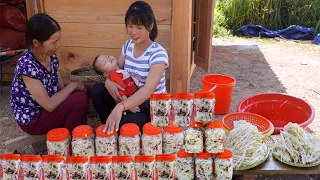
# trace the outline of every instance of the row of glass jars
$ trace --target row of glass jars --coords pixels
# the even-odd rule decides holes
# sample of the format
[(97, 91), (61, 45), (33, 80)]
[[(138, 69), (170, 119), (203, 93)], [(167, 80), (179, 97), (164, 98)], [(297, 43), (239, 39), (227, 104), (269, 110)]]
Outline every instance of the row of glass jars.
[(3, 179), (19, 179), (20, 175), (24, 179), (36, 179), (43, 180), (56, 179), (79, 180), (118, 179), (127, 180), (125, 179), (147, 180), (156, 179), (160, 180), (165, 179), (192, 180), (196, 178), (201, 180), (221, 179), (227, 180), (232, 178), (233, 167), (232, 166), (232, 153), (226, 149), (223, 153), (218, 153), (213, 160), (213, 154), (207, 153), (200, 153), (195, 156), (186, 152), (182, 149), (177, 154), (177, 160), (175, 155), (171, 154), (160, 154), (155, 156), (135, 156), (133, 159), (132, 156), (92, 156), (88, 162), (88, 157), (82, 156), (68, 156), (65, 162), (62, 156), (58, 155), (44, 155), (41, 160), (40, 155), (32, 155), (22, 156), (20, 164), (20, 155), (16, 154), (3, 154), (1, 157), (2, 161)]
[(192, 121), (198, 122), (206, 124), (212, 121), (214, 113), (215, 99), (215, 94), (212, 92), (203, 91), (199, 91), (194, 94), (190, 93), (176, 93), (171, 95), (169, 94), (152, 94), (150, 97), (150, 109), (151, 121), (154, 126), (160, 127), (164, 127), (169, 125), (170, 118), (172, 119), (175, 126), (182, 127), (189, 127)]

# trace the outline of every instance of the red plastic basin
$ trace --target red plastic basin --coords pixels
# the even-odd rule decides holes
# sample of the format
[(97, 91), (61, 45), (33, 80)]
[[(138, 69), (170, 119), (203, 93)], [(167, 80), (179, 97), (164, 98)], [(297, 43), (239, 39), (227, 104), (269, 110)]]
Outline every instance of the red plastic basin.
[(242, 101), (238, 106), (238, 112), (248, 112), (258, 114), (266, 118), (273, 124), (275, 129), (273, 134), (279, 134), (285, 125), (290, 122), (299, 124), (300, 127), (306, 129), (308, 125), (312, 122), (315, 116), (314, 108), (307, 102), (301, 99), (287, 94), (275, 93), (266, 93), (262, 94), (258, 94), (247, 98)]

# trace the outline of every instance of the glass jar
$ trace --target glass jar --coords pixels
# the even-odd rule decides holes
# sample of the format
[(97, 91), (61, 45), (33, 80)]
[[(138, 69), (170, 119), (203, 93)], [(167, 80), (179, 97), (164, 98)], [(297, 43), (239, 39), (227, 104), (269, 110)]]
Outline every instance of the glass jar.
[(112, 162), (111, 156), (91, 156), (90, 159), (89, 172), (90, 170), (89, 176), (89, 180), (110, 180), (111, 178), (111, 160)]
[(195, 176), (195, 175), (194, 168), (195, 170), (194, 163), (193, 154), (189, 153), (186, 153), (184, 149), (182, 149), (177, 153), (176, 168), (177, 180), (193, 180)]
[(8, 179), (13, 180), (18, 180), (20, 176), (19, 172), (20, 164), (20, 155), (18, 154), (2, 154), (1, 157), (1, 161), (3, 177), (4, 180)]
[(205, 125), (206, 124), (212, 121), (214, 116), (215, 99), (215, 95), (214, 92), (203, 91), (199, 91), (194, 94), (194, 121), (199, 122)]
[(46, 141), (47, 146), (47, 150), (49, 155), (61, 155), (65, 158), (71, 155), (70, 136), (68, 129), (64, 128), (55, 128), (57, 129), (50, 130), (47, 134), (47, 143)]
[(213, 154), (208, 153), (204, 152), (203, 152), (196, 155), (197, 157), (195, 162), (196, 166), (196, 175), (197, 179), (206, 180), (212, 180), (213, 178), (213, 158), (212, 160)]
[(202, 125), (201, 123), (197, 122), (192, 122), (192, 123), (188, 129), (184, 131), (184, 137), (185, 145), (185, 149), (187, 153), (198, 153), (203, 152), (203, 133), (201, 129)]
[(139, 128), (136, 124), (132, 123), (128, 123), (121, 126), (123, 127), (120, 128), (119, 145), (119, 155), (122, 156), (130, 155), (131, 156), (136, 156), (140, 154), (140, 132)]
[(174, 126), (172, 122), (170, 122), (170, 124), (166, 127), (164, 128), (163, 139), (163, 153), (166, 154), (175, 154), (183, 147), (184, 139), (183, 128), (175, 126)]
[(114, 179), (115, 180), (129, 180), (133, 178), (133, 169), (134, 167), (132, 161), (132, 156), (113, 156), (112, 159), (112, 176)]
[(93, 156), (95, 155), (94, 142), (94, 136), (93, 131), (91, 127), (87, 125), (82, 125), (75, 128), (74, 129), (72, 133), (73, 138), (72, 139), (72, 152), (73, 156)]
[(135, 156), (134, 160), (135, 162), (134, 166), (135, 172), (136, 180), (150, 180), (153, 178), (154, 172), (154, 157), (152, 156)]
[(180, 127), (189, 127), (191, 122), (191, 118), (193, 109), (193, 94), (191, 93), (176, 93), (172, 95), (172, 101), (173, 119), (174, 125)]
[(42, 180), (41, 175), (41, 159), (40, 155), (23, 155), (21, 158), (21, 165), (22, 179), (27, 180)]
[(229, 150), (224, 150), (224, 152), (217, 154), (215, 160), (215, 178), (218, 179), (231, 180), (233, 175), (232, 155), (232, 152)]
[(106, 131), (104, 134), (103, 130), (105, 126), (106, 125), (102, 125), (97, 128), (96, 133), (95, 144), (96, 148), (96, 155), (99, 156), (115, 156), (117, 155), (117, 151), (118, 137), (115, 129), (114, 132), (110, 134), (109, 135)]
[(142, 146), (142, 155), (149, 156), (149, 155), (154, 156), (157, 154), (162, 154), (162, 129), (159, 127), (153, 126), (150, 121), (149, 123), (146, 123), (143, 127), (143, 134), (141, 138)]
[(88, 180), (88, 165), (89, 167), (88, 161), (88, 157), (84, 156), (68, 156), (66, 162), (67, 166), (66, 171), (67, 169), (67, 180)]
[(174, 180), (175, 178), (175, 155), (171, 154), (160, 154), (156, 155), (156, 176), (157, 180), (170, 180), (170, 179)]
[(42, 158), (42, 164), (43, 174), (44, 180), (60, 180), (67, 179), (63, 176), (64, 160), (63, 156), (59, 155), (43, 155)]
[(171, 95), (169, 94), (151, 94), (150, 99), (150, 114), (152, 125), (159, 127), (164, 127), (168, 125), (169, 123), (170, 114), (171, 104)]
[(205, 134), (205, 148), (206, 152), (210, 153), (214, 153), (214, 154), (223, 152), (225, 147), (225, 143), (226, 137), (225, 131), (223, 128), (223, 123), (221, 122), (211, 122), (206, 125)]

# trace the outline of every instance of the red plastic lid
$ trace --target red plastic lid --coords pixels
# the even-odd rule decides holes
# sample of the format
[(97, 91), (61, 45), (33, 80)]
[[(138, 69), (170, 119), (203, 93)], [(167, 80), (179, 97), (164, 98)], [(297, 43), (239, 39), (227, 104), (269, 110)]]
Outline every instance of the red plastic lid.
[(155, 158), (152, 156), (135, 156), (134, 159), (135, 162), (153, 162)]
[(112, 156), (112, 162), (121, 163), (127, 163), (132, 162), (132, 157), (130, 156)]
[(172, 96), (173, 99), (190, 100), (193, 99), (193, 94), (191, 93), (174, 93)]
[(20, 154), (2, 154), (1, 157), (2, 160), (20, 160)]
[(195, 93), (194, 96), (196, 98), (204, 98), (211, 99), (216, 97), (214, 92), (203, 91), (199, 91)]
[(69, 133), (68, 129), (64, 128), (58, 128), (50, 130), (47, 134), (47, 140), (53, 142), (58, 142), (66, 140), (70, 136)]
[(139, 134), (140, 132), (139, 128), (136, 124), (132, 123), (128, 123), (123, 125), (122, 126), (120, 129), (120, 134), (123, 136), (135, 136)]
[(201, 152), (203, 153), (199, 153), (195, 156), (197, 156), (197, 158), (206, 159), (214, 157), (213, 156), (213, 154), (205, 152)]
[(68, 156), (66, 160), (67, 163), (84, 163), (88, 162), (88, 157), (86, 156)]
[(90, 163), (110, 163), (112, 160), (111, 156), (91, 156), (90, 159)]
[(96, 135), (100, 137), (110, 137), (116, 134), (116, 129), (113, 130), (115, 131), (109, 134), (107, 133), (109, 132), (105, 132), (104, 134), (103, 130), (105, 126), (105, 124), (101, 125), (96, 129)]
[(190, 126), (192, 128), (201, 128), (202, 127), (202, 123), (193, 121), (192, 122)]
[(179, 133), (183, 131), (183, 128), (175, 126), (172, 121), (170, 121), (169, 125), (164, 128), (164, 132), (165, 131), (172, 134), (177, 133)]
[(153, 126), (151, 122), (147, 123), (143, 126), (143, 133), (147, 135), (157, 135), (162, 133), (162, 128), (160, 127)]
[(164, 93), (162, 94), (151, 94), (150, 99), (153, 100), (170, 100), (171, 96), (170, 94)]
[(175, 159), (175, 155), (173, 154), (157, 154), (156, 157), (156, 161), (174, 161)]
[(93, 131), (91, 127), (87, 125), (81, 125), (79, 126), (78, 126), (75, 128), (74, 129), (72, 132), (72, 136), (76, 138), (85, 138), (91, 136), (93, 133)]
[(223, 123), (221, 122), (211, 122), (207, 124), (206, 127), (209, 128), (223, 128)]
[(229, 150), (225, 149), (224, 152), (216, 154), (216, 157), (220, 159), (228, 159), (232, 157), (232, 152)]
[(25, 155), (21, 156), (21, 161), (26, 162), (37, 162), (41, 161), (41, 159), (40, 155)]
[(188, 153), (184, 150), (186, 149), (182, 149), (178, 151), (177, 156), (181, 158), (188, 158), (193, 157), (194, 154), (192, 153)]
[(58, 155), (43, 155), (42, 157), (42, 161), (45, 162), (62, 162), (64, 160), (63, 157), (64, 156)]

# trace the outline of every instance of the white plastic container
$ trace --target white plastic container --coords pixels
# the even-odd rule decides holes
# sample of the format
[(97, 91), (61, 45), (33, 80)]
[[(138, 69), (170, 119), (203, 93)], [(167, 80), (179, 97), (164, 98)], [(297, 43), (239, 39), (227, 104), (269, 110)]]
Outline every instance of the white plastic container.
[(184, 131), (184, 143), (185, 151), (188, 153), (199, 153), (203, 152), (203, 132), (201, 128), (202, 126), (202, 124), (198, 122), (193, 122), (188, 129)]
[(176, 168), (177, 180), (193, 180), (195, 177), (195, 169), (193, 155), (194, 154), (186, 153), (184, 149), (182, 149), (177, 153)]
[(170, 114), (171, 106), (171, 95), (169, 94), (151, 94), (150, 99), (150, 113), (152, 125), (159, 127), (164, 127), (168, 125), (169, 123)]
[(135, 156), (134, 161), (135, 161), (134, 165), (135, 173), (136, 180), (151, 180), (154, 176), (154, 166), (155, 166), (154, 162), (155, 158), (152, 156)]
[(64, 175), (63, 173), (63, 169), (65, 165), (64, 162), (63, 156), (59, 155), (43, 155), (42, 158), (42, 164), (43, 174), (44, 180), (61, 180), (66, 179), (65, 173)]
[(173, 180), (176, 178), (175, 171), (175, 155), (171, 154), (159, 154), (157, 155), (156, 156), (156, 176), (157, 180)]
[(133, 172), (134, 166), (132, 160), (132, 156), (113, 156), (112, 159), (112, 176), (114, 180), (131, 180), (134, 176)]
[(179, 127), (173, 125), (173, 123), (171, 123), (166, 127), (164, 128), (163, 139), (163, 153), (166, 154), (176, 154), (183, 146), (184, 141), (184, 137), (183, 128)]
[(88, 157), (84, 156), (69, 156), (68, 158), (67, 156), (66, 165), (67, 165), (66, 170), (67, 176), (67, 180), (88, 180), (88, 169), (89, 165), (88, 161)]
[(228, 150), (224, 150), (224, 152), (217, 154), (215, 160), (215, 178), (218, 179), (231, 180), (233, 175), (232, 155), (232, 152)]
[(214, 92), (203, 91), (199, 91), (194, 94), (194, 121), (199, 122), (205, 125), (206, 124), (212, 121), (214, 116), (215, 99), (215, 95)]
[(132, 123), (126, 123), (128, 124), (124, 124), (120, 129), (119, 144), (119, 155), (122, 156), (135, 156), (140, 155), (140, 132), (139, 128), (136, 124)]
[(214, 179), (213, 172), (214, 174), (213, 163), (213, 158), (212, 160), (213, 155), (209, 153), (202, 152), (202, 153), (197, 154), (197, 157), (195, 162), (196, 166), (196, 177), (197, 179), (206, 180), (210, 180)]
[(226, 137), (225, 130), (224, 130), (222, 122), (211, 122), (207, 124), (205, 130), (205, 148), (206, 152), (210, 153), (214, 153), (214, 154), (223, 152), (225, 148), (225, 143)]
[(112, 162), (111, 156), (92, 156), (90, 157), (89, 174), (89, 180), (110, 180), (111, 178), (111, 160)]
[(21, 175), (23, 180), (42, 180), (41, 173), (41, 159), (40, 155), (23, 155), (21, 158), (21, 165), (22, 175)]
[(73, 138), (72, 139), (72, 152), (73, 156), (89, 156), (87, 157), (93, 156), (95, 155), (94, 142), (94, 136), (93, 131), (91, 127), (87, 125), (82, 125), (75, 128), (72, 133)]
[(116, 131), (112, 132), (114, 133), (108, 134), (106, 131), (104, 134), (103, 130), (105, 126), (106, 125), (102, 125), (97, 128), (96, 133), (95, 143), (96, 155), (99, 156), (115, 156), (119, 153), (117, 153), (118, 141), (118, 137)]
[(46, 141), (47, 146), (47, 150), (49, 155), (60, 155), (66, 158), (66, 157), (71, 155), (71, 151), (70, 136), (68, 129), (64, 128), (55, 128), (57, 129), (50, 130), (47, 134), (47, 143)]
[(142, 146), (142, 155), (149, 156), (154, 156), (157, 154), (162, 154), (162, 129), (159, 127), (153, 126), (150, 121), (149, 123), (146, 123), (143, 127), (143, 133), (141, 138)]
[(18, 154), (2, 154), (1, 157), (1, 163), (3, 175), (3, 179), (6, 180), (18, 180), (20, 176), (20, 171), (19, 173), (20, 167), (20, 155)]
[(193, 111), (193, 94), (191, 93), (176, 93), (172, 95), (172, 101), (173, 119), (174, 125), (180, 127), (189, 127), (191, 123), (191, 119)]

